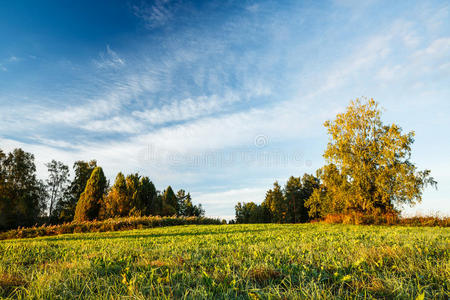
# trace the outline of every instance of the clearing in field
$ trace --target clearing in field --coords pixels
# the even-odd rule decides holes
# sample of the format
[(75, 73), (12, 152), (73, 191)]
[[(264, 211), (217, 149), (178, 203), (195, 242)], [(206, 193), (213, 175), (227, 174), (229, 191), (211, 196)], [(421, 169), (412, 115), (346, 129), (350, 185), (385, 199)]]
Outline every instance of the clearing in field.
[(307, 224), (286, 225), (260, 224), (256, 225), (192, 225), (119, 232), (76, 234), (21, 240), (8, 240), (0, 242), (0, 296), (19, 298), (118, 298), (129, 296), (138, 299), (157, 297), (164, 298), (203, 298), (226, 299), (305, 298), (356, 297), (369, 298), (390, 297), (409, 298), (420, 297), (445, 299), (449, 297), (450, 260), (449, 255), (450, 229), (437, 227), (430, 228)]

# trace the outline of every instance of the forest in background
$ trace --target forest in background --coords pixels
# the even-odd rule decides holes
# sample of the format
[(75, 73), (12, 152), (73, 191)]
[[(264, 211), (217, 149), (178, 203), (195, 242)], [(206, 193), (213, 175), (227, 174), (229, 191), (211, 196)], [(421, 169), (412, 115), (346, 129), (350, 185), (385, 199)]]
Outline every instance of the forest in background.
[(95, 160), (87, 161), (76, 161), (73, 166), (74, 179), (70, 180), (69, 167), (61, 162), (53, 160), (46, 165), (48, 169), (48, 178), (44, 181), (37, 178), (34, 155), (21, 149), (15, 149), (11, 152), (6, 154), (0, 148), (0, 231), (20, 227), (27, 227), (42, 224), (58, 224), (75, 221), (88, 221), (131, 216), (204, 216), (204, 211), (201, 205), (193, 205), (190, 194), (181, 189), (175, 194), (170, 185), (162, 192), (158, 191), (151, 180), (146, 176), (142, 176), (136, 173), (125, 176), (119, 172), (112, 187), (109, 183)]

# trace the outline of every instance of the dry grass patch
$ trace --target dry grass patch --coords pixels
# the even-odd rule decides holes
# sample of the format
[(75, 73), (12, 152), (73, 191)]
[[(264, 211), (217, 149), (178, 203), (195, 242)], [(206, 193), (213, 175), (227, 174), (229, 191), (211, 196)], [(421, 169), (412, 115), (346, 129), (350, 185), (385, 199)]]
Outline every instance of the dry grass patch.
[(0, 289), (1, 289), (7, 293), (4, 294), (8, 294), (10, 293), (15, 289), (19, 287), (26, 286), (27, 282), (20, 276), (11, 274), (4, 273), (0, 273)]
[(390, 295), (392, 291), (389, 288), (380, 278), (371, 276), (371, 277), (364, 280), (360, 280), (354, 279), (348, 283), (349, 286), (355, 290), (365, 290), (369, 291), (374, 295), (381, 296), (379, 297)]
[(153, 267), (162, 267), (167, 266), (167, 267), (171, 265), (169, 262), (167, 262), (159, 260), (154, 260), (152, 261), (151, 261), (149, 265)]
[(370, 265), (374, 265), (381, 268), (380, 263), (392, 262), (396, 260), (400, 260), (406, 255), (405, 250), (395, 247), (385, 246), (380, 247), (373, 247), (368, 249), (364, 254), (365, 261)]
[(281, 277), (281, 273), (274, 269), (267, 266), (259, 266), (253, 268), (249, 270), (248, 275), (249, 278), (260, 283), (268, 281), (277, 279)]
[(71, 269), (77, 267), (77, 265), (75, 262), (69, 261), (54, 261), (52, 262), (44, 262), (39, 265), (39, 268), (44, 270), (49, 269)]
[(175, 261), (176, 264), (181, 266), (185, 264), (186, 264), (186, 259), (181, 256), (177, 256), (174, 261)]
[(370, 282), (367, 286), (367, 288), (368, 290), (378, 294), (387, 294), (389, 291), (386, 285), (380, 278), (372, 277)]

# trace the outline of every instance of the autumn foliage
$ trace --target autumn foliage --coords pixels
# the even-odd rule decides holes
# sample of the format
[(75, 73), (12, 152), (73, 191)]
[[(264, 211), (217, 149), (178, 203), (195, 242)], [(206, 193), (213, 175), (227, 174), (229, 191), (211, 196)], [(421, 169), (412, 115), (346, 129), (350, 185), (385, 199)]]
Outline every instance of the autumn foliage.
[(208, 225), (221, 224), (225, 221), (219, 219), (200, 217), (174, 217), (147, 216), (143, 217), (114, 218), (103, 220), (86, 221), (66, 223), (57, 225), (47, 225), (25, 228), (20, 228), (0, 233), (0, 240), (18, 238), (30, 238), (42, 236), (49, 236), (63, 234), (91, 232), (95, 232), (118, 231), (136, 229), (171, 226), (178, 225)]
[(86, 187), (84, 191), (81, 195), (76, 207), (74, 221), (78, 222), (87, 221), (93, 220), (98, 218), (100, 210), (102, 206), (103, 200), (106, 190), (107, 186), (107, 182), (101, 167), (96, 167), (93, 171), (90, 178), (87, 182)]
[(259, 223), (263, 222), (294, 223), (318, 219), (330, 223), (369, 224), (428, 224), (445, 225), (447, 221), (432, 217), (428, 219), (404, 219), (399, 216), (403, 205), (414, 205), (422, 200), (422, 192), (427, 185), (436, 186), (437, 182), (431, 176), (431, 170), (419, 170), (411, 159), (411, 151), (415, 135), (413, 131), (404, 133), (399, 125), (393, 124), (385, 125), (381, 120), (381, 109), (373, 99), (362, 101), (357, 99), (349, 104), (345, 112), (338, 114), (335, 119), (324, 123), (329, 135), (329, 141), (323, 155), (326, 164), (316, 172), (316, 176), (305, 174), (302, 178), (291, 176), (283, 188), (276, 181), (271, 189), (267, 191), (265, 200), (260, 205), (253, 203), (239, 203), (235, 206), (237, 223)]

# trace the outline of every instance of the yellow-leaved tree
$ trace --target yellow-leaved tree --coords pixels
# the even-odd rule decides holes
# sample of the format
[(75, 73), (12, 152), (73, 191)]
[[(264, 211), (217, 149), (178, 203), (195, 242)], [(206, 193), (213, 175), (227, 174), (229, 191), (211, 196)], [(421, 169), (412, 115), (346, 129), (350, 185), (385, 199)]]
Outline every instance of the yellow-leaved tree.
[(345, 112), (337, 115), (335, 121), (326, 121), (324, 125), (327, 129), (330, 136), (330, 140), (323, 156), (328, 163), (317, 172), (322, 182), (321, 187), (315, 190), (306, 204), (312, 217), (322, 217), (331, 213), (343, 213), (356, 212), (368, 214), (397, 213), (399, 205), (406, 204), (412, 205), (421, 201), (423, 188), (429, 184), (436, 186), (436, 182), (430, 175), (430, 170), (418, 171), (414, 163), (410, 161), (411, 153), (411, 146), (414, 141), (414, 132), (402, 133), (402, 129), (397, 124), (384, 125), (381, 120), (381, 111), (378, 105), (373, 99), (363, 102), (358, 99), (350, 103)]

